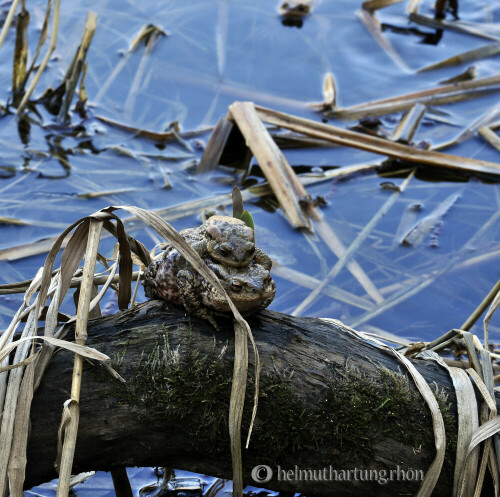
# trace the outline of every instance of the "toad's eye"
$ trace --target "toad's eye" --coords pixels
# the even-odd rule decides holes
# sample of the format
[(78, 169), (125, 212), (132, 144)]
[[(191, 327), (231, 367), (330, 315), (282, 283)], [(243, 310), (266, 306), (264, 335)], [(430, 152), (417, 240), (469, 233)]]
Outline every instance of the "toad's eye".
[(236, 280), (232, 280), (230, 285), (232, 290), (236, 292), (240, 292), (243, 288), (243, 287), (242, 283)]
[(226, 244), (220, 244), (219, 248), (222, 255), (225, 256), (229, 256), (232, 252), (231, 246), (230, 246)]

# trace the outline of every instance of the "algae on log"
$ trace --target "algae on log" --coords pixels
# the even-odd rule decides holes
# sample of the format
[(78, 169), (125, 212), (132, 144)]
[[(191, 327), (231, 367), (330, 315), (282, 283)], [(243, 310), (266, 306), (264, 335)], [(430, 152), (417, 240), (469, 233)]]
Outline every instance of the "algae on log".
[[(394, 356), (357, 339), (338, 326), (315, 318), (298, 318), (266, 310), (249, 321), (259, 348), (262, 365), (260, 395), (257, 418), (249, 448), (243, 449), (245, 482), (250, 485), (320, 496), (342, 495), (353, 496), (376, 492), (378, 496), (416, 494), (420, 481), (406, 481), (424, 474), (434, 456), (434, 443), (429, 410)], [(149, 301), (122, 313), (90, 321), (88, 344), (109, 355), (127, 384), (118, 383), (99, 365), (86, 364), (83, 373), (79, 428), (73, 472), (110, 469), (126, 466), (167, 466), (228, 478), (231, 474), (227, 419), (232, 368), (232, 323), (228, 321), (224, 331), (216, 332), (209, 323), (186, 316), (183, 310), (157, 301)], [(57, 433), (63, 402), (69, 398), (73, 356), (62, 350), (52, 360), (33, 401), (26, 484), (27, 488), (56, 477), (53, 464), (56, 457)], [(435, 364), (420, 360), (413, 362), (429, 383), (436, 383), (436, 394), (444, 415), (447, 434), (447, 458), (434, 496), (451, 495), (456, 426), (455, 396), (447, 373)], [(275, 474), (270, 481), (259, 485), (250, 476), (256, 465), (268, 465)], [(244, 417), (244, 430), (248, 429), (253, 391), (250, 386)]]

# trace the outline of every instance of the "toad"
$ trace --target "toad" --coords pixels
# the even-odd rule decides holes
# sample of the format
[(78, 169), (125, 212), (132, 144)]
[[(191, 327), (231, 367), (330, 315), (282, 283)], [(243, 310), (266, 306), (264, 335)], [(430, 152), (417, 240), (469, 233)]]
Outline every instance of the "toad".
[[(211, 284), (195, 271), (192, 267), (176, 249), (167, 250), (147, 268), (144, 274), (144, 285), (146, 297), (157, 299), (162, 299), (177, 305), (183, 305), (188, 313), (207, 320), (219, 329), (215, 316), (230, 313), (230, 308), (226, 300)], [(209, 258), (205, 258), (204, 262), (216, 275), (238, 310), (243, 314), (250, 312), (257, 312), (265, 308), (272, 302), (276, 291), (275, 284), (268, 269), (254, 260), (244, 267), (227, 266)]]
[[(200, 226), (196, 228), (189, 228), (179, 232), (197, 252), (202, 259), (209, 257), (215, 261), (230, 267), (245, 267), (253, 260), (268, 270), (271, 270), (271, 260), (267, 254), (255, 246), (254, 239), (254, 230), (239, 219), (233, 217), (216, 215), (211, 217)], [(166, 251), (171, 250), (171, 246), (167, 244)]]

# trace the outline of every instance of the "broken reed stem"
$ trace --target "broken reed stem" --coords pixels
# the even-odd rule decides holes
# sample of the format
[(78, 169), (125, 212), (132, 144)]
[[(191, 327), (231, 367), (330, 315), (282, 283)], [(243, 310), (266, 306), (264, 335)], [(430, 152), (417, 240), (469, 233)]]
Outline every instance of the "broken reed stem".
[[(460, 170), (468, 172), (472, 171), (487, 174), (500, 175), (500, 164), (441, 153), (432, 151), (416, 149), (407, 145), (396, 143), (380, 138), (302, 118), (260, 107), (255, 108), (263, 121), (288, 129), (333, 142), (410, 162)], [(500, 84), (500, 75), (498, 79)]]
[(305, 190), (300, 193), (296, 187), (296, 183), (293, 179), (294, 173), (284, 156), (270, 136), (258, 116), (253, 103), (249, 102), (235, 102), (229, 108), (231, 116), (236, 123), (244, 137), (248, 146), (261, 166), (264, 174), (279, 201), (282, 208), (290, 222), (295, 228), (303, 228), (311, 231), (311, 225), (298, 202), (297, 195), (304, 195)]
[(24, 96), (17, 110), (17, 115), (19, 116), (23, 113), (26, 106), (41, 77), (41, 76), (47, 65), (50, 59), (50, 58), (56, 47), (58, 31), (60, 7), (60, 0), (55, 0), (55, 3), (52, 21), (52, 30), (50, 44), (49, 48), (33, 79)]
[(407, 109), (416, 103), (430, 104), (449, 103), (479, 96), (484, 93), (471, 93), (470, 95), (466, 92), (473, 89), (485, 91), (489, 88), (497, 90), (500, 83), (500, 75), (496, 75), (464, 82), (446, 85), (388, 98), (368, 102), (344, 108), (338, 108), (327, 113), (328, 116), (336, 118), (354, 119), (364, 116), (382, 115), (386, 114), (399, 112)]
[(500, 278), (488, 294), (474, 311), (461, 326), (460, 329), (467, 331), (470, 329), (488, 307), (491, 303), (497, 294), (500, 290)]
[[(57, 492), (57, 497), (67, 497), (68, 495), (78, 428), (79, 414), (79, 404), (83, 363), (83, 356), (75, 354), (69, 410), (71, 415), (69, 422), (64, 431), (64, 442), (61, 459)], [(97, 253), (103, 221), (90, 218), (89, 232), (85, 256), (85, 262), (79, 299), (75, 329), (75, 343), (79, 345), (85, 345), (87, 336), (87, 326), (90, 304), (92, 297), (93, 282)]]

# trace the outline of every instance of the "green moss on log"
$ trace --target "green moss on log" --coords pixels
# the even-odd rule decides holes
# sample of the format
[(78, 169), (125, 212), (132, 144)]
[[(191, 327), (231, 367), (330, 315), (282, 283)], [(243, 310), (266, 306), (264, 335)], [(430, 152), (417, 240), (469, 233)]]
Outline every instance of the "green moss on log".
[[(388, 437), (419, 451), (423, 450), (432, 460), (434, 453), (434, 442), (430, 412), (412, 382), (403, 374), (379, 368), (375, 375), (370, 376), (347, 364), (344, 368), (333, 368), (320, 398), (305, 400), (294, 393), (291, 380), (292, 372), (262, 372), (257, 418), (246, 460), (250, 462), (258, 451), (258, 464), (290, 466), (294, 464), (301, 450), (322, 447), (320, 454), (329, 454), (327, 460), (315, 462), (336, 467), (370, 466), (378, 443)], [(170, 346), (168, 334), (164, 329), (160, 334), (161, 338), (151, 354), (142, 357), (126, 384), (115, 384), (111, 393), (121, 403), (131, 406), (146, 423), (160, 416), (173, 423), (181, 423), (196, 436), (203, 451), (210, 450), (216, 453), (229, 453), (229, 443), (227, 419), (231, 386), (232, 367), (229, 361), (223, 360), (227, 346), (215, 345), (209, 354), (202, 354), (192, 339), (188, 339), (175, 348)], [(451, 406), (442, 392), (435, 391), (444, 418), (447, 437), (447, 464), (451, 470), (456, 439), (456, 428)], [(250, 386), (247, 390), (243, 428), (249, 428), (253, 390)], [(113, 364), (119, 371), (126, 362), (126, 352)], [(262, 446), (270, 449), (262, 452)]]

